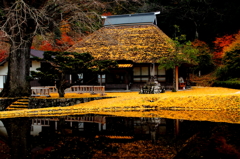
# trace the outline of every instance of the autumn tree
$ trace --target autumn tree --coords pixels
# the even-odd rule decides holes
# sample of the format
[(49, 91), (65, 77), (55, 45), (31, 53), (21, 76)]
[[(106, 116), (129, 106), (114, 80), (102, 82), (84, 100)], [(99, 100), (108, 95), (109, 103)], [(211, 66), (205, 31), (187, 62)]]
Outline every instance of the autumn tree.
[(76, 41), (80, 40), (80, 38), (77, 32), (72, 30), (71, 27), (71, 26), (68, 22), (64, 21), (62, 21), (60, 25), (59, 29), (55, 29), (53, 34), (51, 34), (47, 36), (42, 35), (38, 35), (34, 37), (33, 44), (32, 48), (37, 50), (48, 51), (64, 51), (71, 47), (75, 42)]
[(240, 44), (240, 31), (237, 32), (237, 33), (232, 36), (234, 36), (234, 40), (227, 46), (223, 48), (223, 53), (224, 53), (228, 52), (232, 50)]
[(219, 67), (217, 72), (217, 76), (219, 80), (227, 80), (237, 78), (239, 79), (240, 77), (239, 73), (240, 71), (240, 43), (237, 43), (231, 50), (226, 52), (224, 56), (222, 61), (223, 65)]
[(49, 33), (53, 33), (55, 29), (59, 29), (63, 20), (69, 23), (72, 28), (80, 33), (82, 30), (77, 28), (86, 28), (90, 30), (94, 30), (100, 22), (100, 17), (96, 14), (95, 10), (99, 9), (102, 10), (106, 6), (105, 3), (100, 3), (99, 1), (89, 0), (84, 1), (68, 0), (2, 0), (0, 3), (0, 29), (3, 33), (2, 37), (3, 36), (7, 39), (10, 46), (7, 81), (1, 93), (1, 96), (9, 96), (13, 97), (20, 96), (29, 96), (31, 93), (30, 87), (30, 83), (27, 77), (29, 76), (30, 60), (30, 51), (32, 44), (34, 36), (38, 34), (44, 35)]
[(221, 65), (222, 59), (224, 55), (224, 51), (223, 50), (229, 46), (234, 40), (234, 35), (225, 35), (221, 37), (217, 37), (215, 41), (213, 42), (214, 44), (214, 54), (213, 58), (214, 60), (217, 65)]
[(235, 78), (240, 78), (239, 74), (240, 68), (240, 64), (239, 66), (240, 60), (239, 56), (240, 52), (240, 45), (238, 45), (232, 50), (226, 53), (226, 54), (223, 59), (223, 65), (218, 68), (217, 75), (218, 79), (221, 80), (225, 81), (226, 80), (233, 80)]
[(8, 43), (6, 43), (4, 38), (1, 38), (1, 37), (3, 34), (4, 33), (0, 31), (0, 63), (6, 60), (7, 56), (8, 58), (9, 47)]
[(2, 49), (0, 49), (0, 63), (4, 61), (7, 57), (7, 51)]
[(194, 72), (198, 72), (198, 75), (201, 76), (202, 74), (206, 74), (212, 71), (213, 71), (214, 67), (213, 55), (211, 51), (209, 46), (208, 46), (206, 42), (205, 42), (197, 39), (193, 41), (192, 44), (193, 47), (198, 50), (198, 54), (196, 55), (197, 57), (198, 65), (197, 65), (192, 68)]
[(193, 44), (189, 41), (184, 40), (186, 39), (185, 35), (180, 35), (182, 36), (176, 37), (173, 41), (169, 41), (175, 46), (172, 51), (171, 49), (169, 56), (164, 56), (159, 59), (159, 66), (161, 70), (162, 68), (169, 69), (173, 69), (173, 91), (175, 91), (177, 90), (176, 85), (176, 75), (175, 68), (180, 66), (185, 63), (188, 64), (196, 65), (197, 63), (197, 56), (198, 50), (191, 45)]

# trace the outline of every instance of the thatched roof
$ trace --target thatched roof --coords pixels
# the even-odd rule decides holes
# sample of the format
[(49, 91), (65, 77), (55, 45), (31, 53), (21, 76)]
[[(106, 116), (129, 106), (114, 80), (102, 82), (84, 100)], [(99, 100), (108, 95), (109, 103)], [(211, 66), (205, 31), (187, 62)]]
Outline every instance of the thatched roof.
[(72, 47), (66, 51), (73, 52), (83, 53), (88, 52), (94, 57), (99, 60), (109, 59), (116, 60), (131, 60), (138, 63), (148, 63), (157, 62), (160, 57), (164, 56), (168, 56), (173, 49), (172, 42), (170, 38), (164, 33), (154, 24), (150, 24), (146, 25), (132, 25), (116, 26), (104, 27), (95, 32), (76, 44)]

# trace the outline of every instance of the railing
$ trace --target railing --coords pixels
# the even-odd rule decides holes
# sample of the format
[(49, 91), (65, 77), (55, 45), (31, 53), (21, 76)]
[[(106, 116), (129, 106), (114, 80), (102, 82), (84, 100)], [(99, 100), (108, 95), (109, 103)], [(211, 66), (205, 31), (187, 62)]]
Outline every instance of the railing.
[(41, 87), (31, 87), (31, 96), (50, 96), (50, 89), (49, 88)]
[(71, 86), (69, 91), (71, 92), (78, 93), (92, 93), (93, 95), (94, 91), (94, 86)]
[(48, 88), (52, 94), (52, 92), (57, 92), (57, 88), (54, 86), (44, 86), (44, 88)]
[[(104, 95), (105, 93), (105, 86), (72, 86), (64, 91), (67, 93), (80, 93), (78, 94), (84, 93), (97, 94)], [(30, 95), (33, 96), (50, 96), (50, 93), (54, 93), (57, 92), (57, 88), (54, 86), (42, 86), (40, 87), (31, 87), (32, 94)]]
[(98, 93), (102, 95), (106, 94), (105, 93), (105, 86), (94, 86), (94, 93)]
[(98, 94), (98, 93), (102, 95), (106, 94), (105, 93), (105, 86), (71, 86), (69, 92), (80, 93), (85, 93)]
[[(106, 117), (104, 116), (88, 116), (76, 117), (72, 117), (66, 116), (68, 117), (64, 117), (64, 120), (67, 122), (89, 122), (100, 123), (105, 124), (106, 122)], [(34, 118), (36, 119), (32, 119), (32, 125), (33, 125), (49, 126), (50, 125), (50, 121), (59, 121), (59, 119), (55, 118), (42, 118), (44, 119), (38, 118)]]

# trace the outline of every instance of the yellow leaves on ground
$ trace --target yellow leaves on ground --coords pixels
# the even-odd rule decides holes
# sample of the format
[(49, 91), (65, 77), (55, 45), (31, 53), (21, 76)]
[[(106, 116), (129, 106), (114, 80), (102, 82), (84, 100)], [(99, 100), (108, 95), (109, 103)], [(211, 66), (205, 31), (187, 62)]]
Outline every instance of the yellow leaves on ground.
[(120, 110), (127, 109), (144, 109), (150, 107), (150, 108), (154, 107), (160, 109), (172, 109), (177, 110), (175, 109), (188, 110), (240, 110), (240, 91), (235, 89), (220, 88), (216, 87), (217, 88), (211, 87), (205, 87), (199, 88), (197, 87), (190, 90), (187, 90), (175, 92), (169, 92), (158, 94), (139, 94), (138, 92), (120, 93), (107, 93), (107, 96), (114, 96), (118, 98), (107, 99), (94, 101), (86, 103), (82, 103), (74, 106), (75, 107), (79, 107), (91, 109), (91, 108), (106, 109), (122, 109)]
[[(111, 98), (82, 103), (73, 106), (63, 107), (54, 107), (38, 109), (28, 109), (16, 111), (0, 111), (0, 118), (23, 117), (55, 116), (91, 114), (112, 115), (130, 117), (157, 117), (175, 119), (210, 121), (217, 122), (240, 123), (240, 90), (215, 87), (193, 87), (192, 89), (175, 92), (169, 92), (158, 94), (139, 94), (138, 92), (118, 93), (106, 93), (106, 96), (116, 98)], [(85, 94), (67, 93), (64, 98), (76, 98), (99, 97), (99, 94), (95, 95)], [(58, 93), (51, 93), (51, 99), (58, 98)], [(38, 98), (44, 98), (43, 96)]]

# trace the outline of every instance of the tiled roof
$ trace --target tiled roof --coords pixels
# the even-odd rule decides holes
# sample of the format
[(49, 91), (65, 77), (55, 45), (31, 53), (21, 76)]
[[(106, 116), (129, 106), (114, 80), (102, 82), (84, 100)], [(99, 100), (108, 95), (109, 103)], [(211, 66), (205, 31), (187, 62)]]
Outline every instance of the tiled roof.
[(145, 24), (155, 24), (157, 23), (156, 14), (158, 14), (161, 12), (151, 12), (149, 13), (142, 13), (132, 14), (116, 15), (106, 16), (102, 16), (102, 18), (105, 18), (104, 26), (122, 25), (128, 25)]
[(30, 56), (32, 57), (36, 57), (43, 58), (44, 51), (31, 49)]
[[(44, 51), (37, 50), (31, 49), (30, 56), (30, 58), (36, 57), (43, 58)], [(4, 57), (6, 58), (0, 58), (0, 65), (3, 65), (7, 60), (8, 56)]]

